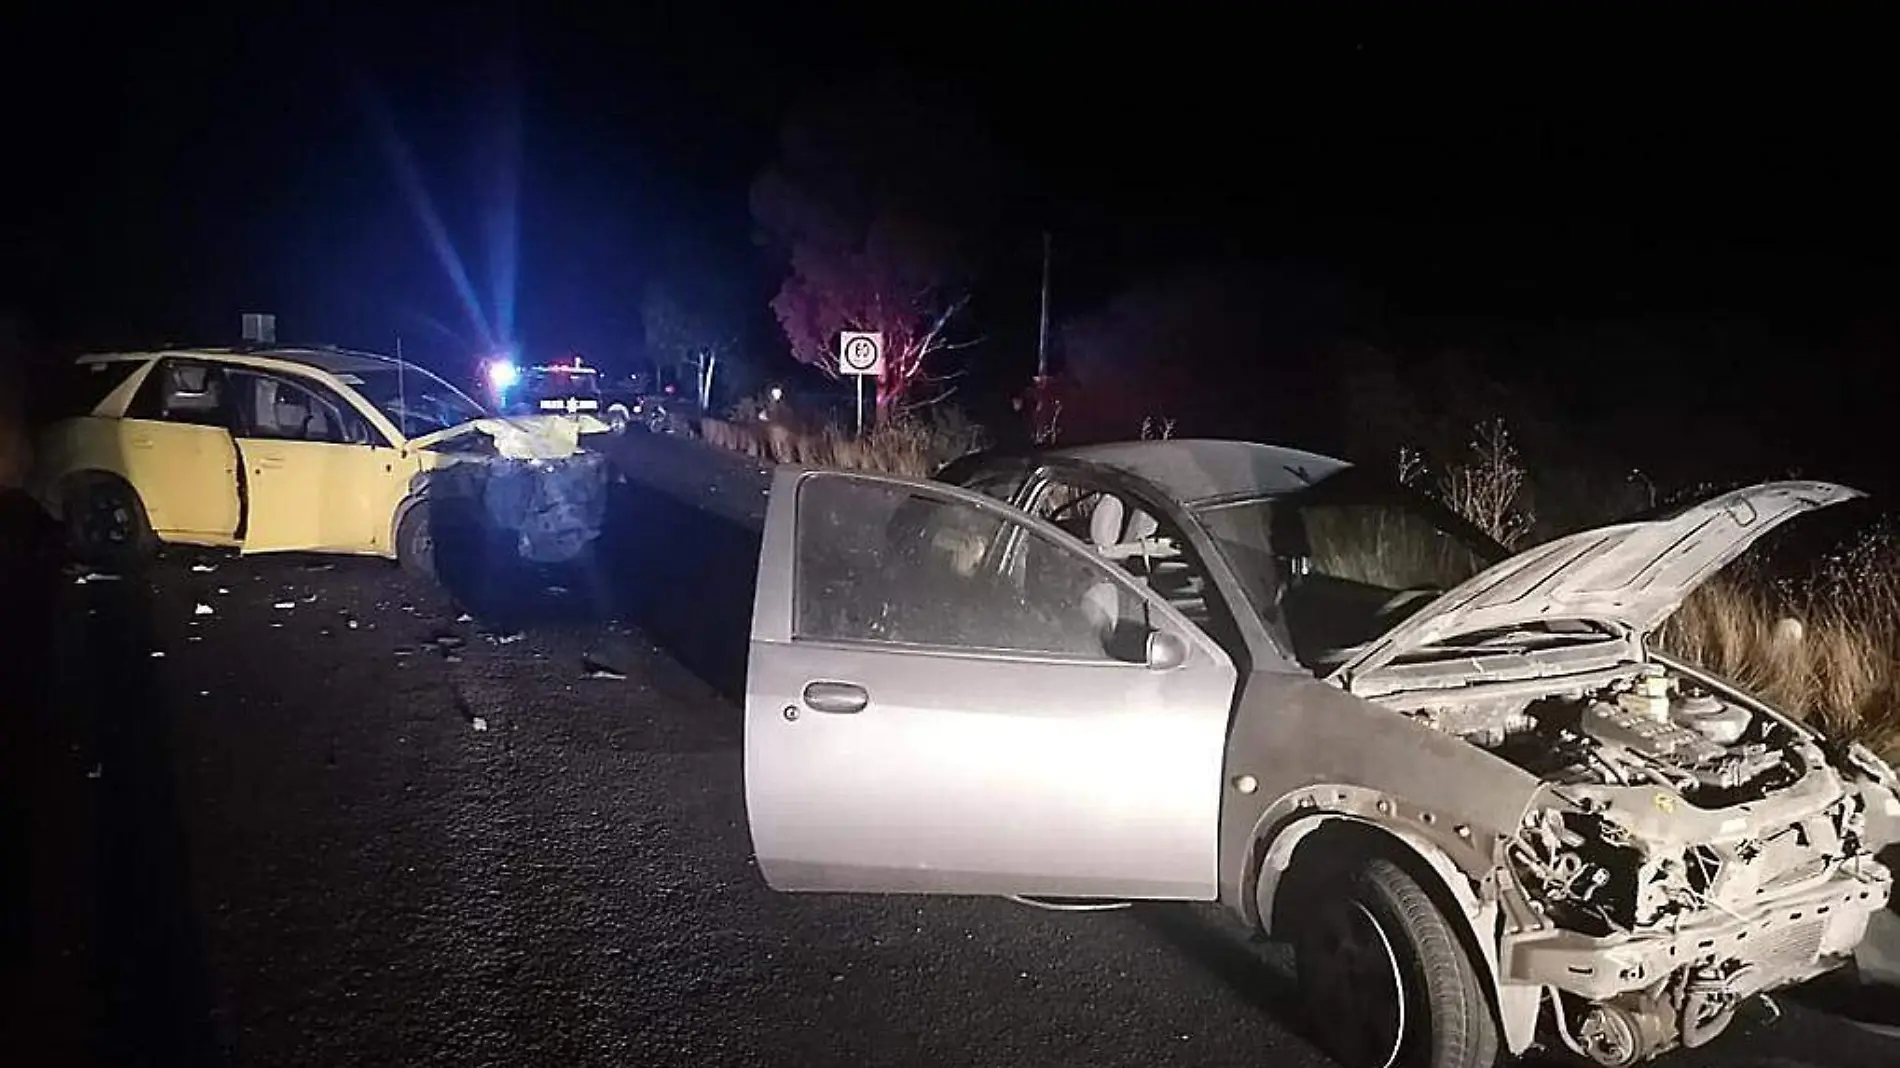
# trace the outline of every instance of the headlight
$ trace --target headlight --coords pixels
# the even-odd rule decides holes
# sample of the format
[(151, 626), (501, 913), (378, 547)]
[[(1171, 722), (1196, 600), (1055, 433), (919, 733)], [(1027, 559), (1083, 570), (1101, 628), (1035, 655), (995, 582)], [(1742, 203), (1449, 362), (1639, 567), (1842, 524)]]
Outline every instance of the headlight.
[(517, 384), (519, 377), (519, 369), (514, 363), (507, 361), (492, 361), (487, 366), (486, 372), (490, 386), (497, 390), (505, 390)]

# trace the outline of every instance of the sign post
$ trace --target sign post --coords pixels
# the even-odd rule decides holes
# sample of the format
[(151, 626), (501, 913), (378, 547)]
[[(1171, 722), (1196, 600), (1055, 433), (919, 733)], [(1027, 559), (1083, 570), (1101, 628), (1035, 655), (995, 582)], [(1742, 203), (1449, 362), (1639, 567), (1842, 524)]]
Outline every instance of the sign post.
[(864, 428), (864, 378), (881, 375), (884, 369), (884, 338), (880, 332), (843, 332), (840, 336), (839, 361), (840, 373), (854, 377), (856, 386), (857, 433), (861, 438)]

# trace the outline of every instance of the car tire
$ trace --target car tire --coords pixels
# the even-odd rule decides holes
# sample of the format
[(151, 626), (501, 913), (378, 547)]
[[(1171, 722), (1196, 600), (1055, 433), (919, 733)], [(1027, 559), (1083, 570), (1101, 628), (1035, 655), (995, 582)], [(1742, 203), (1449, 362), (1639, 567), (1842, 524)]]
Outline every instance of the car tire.
[(437, 578), (436, 543), (429, 501), (422, 501), (412, 506), (403, 515), (396, 530), (395, 549), (398, 562), (404, 571), (417, 577), (433, 581)]
[(1488, 995), (1456, 930), (1418, 880), (1390, 858), (1373, 854), (1334, 870), (1335, 878), (1304, 880), (1294, 921), (1296, 966), (1307, 1017), (1323, 1047), (1346, 1068), (1493, 1068), (1499, 1058), (1499, 1033)]
[(71, 484), (62, 501), (62, 510), (68, 544), (74, 556), (83, 562), (99, 566), (129, 568), (145, 561), (156, 551), (157, 541), (141, 499), (135, 490), (121, 479), (103, 475), (86, 476)]
[(615, 403), (608, 406), (606, 413), (606, 421), (614, 433), (622, 433), (627, 429), (632, 417), (630, 411), (625, 404)]

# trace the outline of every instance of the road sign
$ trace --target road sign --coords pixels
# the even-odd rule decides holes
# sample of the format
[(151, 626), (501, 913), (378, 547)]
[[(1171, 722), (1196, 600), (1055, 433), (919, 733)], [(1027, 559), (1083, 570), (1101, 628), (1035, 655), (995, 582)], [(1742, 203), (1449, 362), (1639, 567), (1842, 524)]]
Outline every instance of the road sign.
[(840, 339), (840, 374), (856, 376), (872, 376), (881, 375), (884, 369), (884, 336), (877, 332), (842, 332)]

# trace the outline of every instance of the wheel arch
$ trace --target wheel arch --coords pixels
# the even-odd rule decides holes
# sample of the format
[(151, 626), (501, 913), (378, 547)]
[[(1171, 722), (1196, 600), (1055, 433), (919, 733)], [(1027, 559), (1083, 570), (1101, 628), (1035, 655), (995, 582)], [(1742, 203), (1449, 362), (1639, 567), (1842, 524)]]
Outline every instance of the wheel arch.
[(101, 483), (112, 483), (122, 488), (133, 497), (143, 511), (146, 507), (143, 497), (132, 483), (124, 475), (107, 469), (92, 467), (82, 467), (60, 474), (51, 487), (42, 504), (54, 518), (63, 522), (66, 517), (65, 510), (68, 497), (74, 492), (89, 485)]
[(1289, 928), (1292, 895), (1280, 893), (1297, 877), (1322, 871), (1347, 856), (1382, 856), (1404, 867), (1443, 912), (1475, 968), (1509, 1051), (1522, 1054), (1534, 1041), (1543, 988), (1532, 986), (1505, 986), (1499, 982), (1498, 905), (1482, 898), (1473, 876), (1460, 868), (1448, 853), (1417, 832), (1342, 811), (1298, 814), (1259, 837), (1252, 897), (1260, 926), (1269, 933)]

